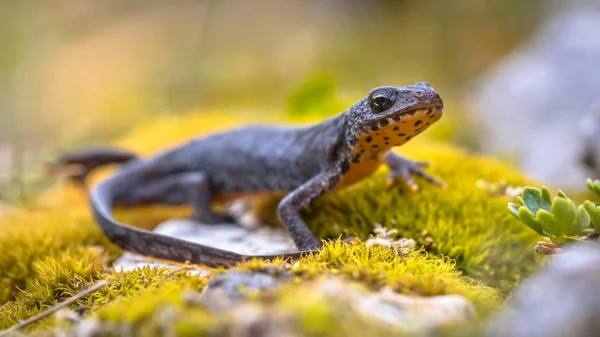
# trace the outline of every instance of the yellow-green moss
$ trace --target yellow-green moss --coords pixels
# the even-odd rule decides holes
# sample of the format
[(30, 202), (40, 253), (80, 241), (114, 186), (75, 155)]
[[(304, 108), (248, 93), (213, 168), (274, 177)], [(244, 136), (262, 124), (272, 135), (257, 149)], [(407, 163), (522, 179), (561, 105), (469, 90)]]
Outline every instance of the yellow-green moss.
[[(98, 229), (90, 225), (89, 215), (84, 212), (67, 210), (61, 212), (33, 210), (20, 212), (0, 218), (0, 228), (4, 231), (0, 235), (0, 246), (2, 250), (0, 257), (0, 276), (3, 286), (0, 292), (0, 304), (5, 303), (21, 293), (21, 289), (26, 289), (29, 280), (36, 275), (36, 266), (54, 259), (62, 260), (66, 255), (73, 259), (83, 258), (86, 253), (85, 247), (93, 245), (107, 245), (108, 241), (103, 237)], [(111, 256), (116, 258), (117, 252), (113, 251)]]
[[(325, 276), (335, 276), (342, 279), (359, 281), (373, 290), (386, 286), (404, 294), (427, 296), (454, 294), (464, 296), (475, 304), (480, 314), (484, 315), (502, 302), (498, 291), (461, 277), (461, 273), (453, 268), (454, 264), (447, 258), (429, 255), (419, 250), (401, 258), (392, 250), (380, 247), (367, 247), (363, 244), (348, 244), (336, 241), (328, 243), (320, 253), (306, 256), (291, 263), (281, 261), (267, 262), (256, 260), (243, 264), (235, 268), (240, 270), (271, 271), (275, 268), (290, 272), (295, 276), (278, 290), (270, 291), (266, 296), (251, 297), (256, 305), (251, 313), (264, 313), (272, 316), (272, 321), (293, 322), (295, 328), (315, 336), (364, 336), (364, 330), (356, 330), (361, 324), (375, 332), (387, 330), (375, 322), (368, 326), (366, 318), (345, 312), (336, 303), (328, 303), (310, 292), (310, 280), (318, 280)], [(110, 326), (124, 325), (136, 335), (152, 336), (165, 329), (174, 329), (180, 335), (205, 335), (217, 329), (232, 332), (240, 325), (239, 317), (222, 314), (215, 315), (208, 312), (197, 304), (186, 300), (186, 291), (198, 291), (205, 285), (205, 279), (194, 276), (189, 276), (160, 282), (159, 288), (154, 281), (149, 288), (138, 291), (133, 295), (122, 297), (100, 308), (92, 318)], [(98, 307), (97, 301), (106, 295), (100, 294), (90, 299), (86, 305), (92, 307)], [(351, 316), (352, 322), (347, 322)]]
[(355, 296), (346, 292), (362, 291), (363, 289), (355, 284), (342, 284), (338, 282), (328, 285), (342, 287), (336, 290), (336, 295), (331, 294), (330, 289), (326, 289), (329, 279), (320, 278), (313, 281), (287, 284), (276, 290), (263, 292), (250, 303), (234, 310), (216, 325), (218, 331), (228, 336), (239, 336), (241, 332), (246, 331), (250, 328), (259, 335), (285, 335), (341, 337), (366, 336), (372, 337), (385, 336), (400, 336), (407, 335), (397, 328), (379, 321), (358, 310), (359, 303), (354, 303)]
[(464, 277), (461, 272), (454, 268), (456, 264), (450, 259), (443, 256), (435, 256), (420, 250), (401, 257), (394, 250), (378, 246), (368, 247), (363, 244), (347, 244), (336, 240), (327, 242), (325, 248), (317, 254), (308, 255), (296, 261), (289, 263), (278, 261), (268, 263), (256, 260), (240, 265), (237, 269), (259, 270), (275, 266), (289, 270), (295, 274), (299, 280), (310, 279), (318, 276), (329, 275), (336, 275), (361, 282), (373, 289), (377, 289), (385, 286), (390, 287), (396, 291), (407, 295), (430, 296), (453, 294), (464, 296), (475, 304), (481, 312), (486, 312), (499, 304), (500, 296), (499, 291)]
[[(474, 156), (443, 144), (428, 141), (426, 134), (399, 150), (412, 159), (432, 160), (431, 172), (448, 182), (448, 190), (441, 190), (422, 182), (419, 193), (408, 192), (400, 186), (388, 190), (383, 183), (386, 168), (355, 187), (320, 199), (303, 216), (318, 236), (336, 238), (342, 233), (366, 238), (376, 223), (400, 230), (400, 235), (414, 239), (426, 246), (429, 256), (421, 251), (400, 259), (389, 250), (332, 243), (320, 254), (309, 256), (294, 264), (253, 262), (239, 268), (263, 268), (270, 266), (287, 269), (297, 274), (297, 280), (332, 274), (360, 281), (374, 288), (388, 285), (401, 292), (421, 295), (460, 294), (473, 301), (483, 313), (499, 305), (499, 291), (466, 280), (454, 267), (453, 258), (465, 275), (486, 281), (489, 286), (502, 287), (510, 285), (529, 273), (539, 263), (531, 245), (538, 237), (511, 217), (506, 210), (507, 198), (492, 198), (474, 185), (480, 177), (491, 182), (505, 180), (514, 185), (524, 184), (525, 178), (517, 172), (489, 158)], [(181, 331), (205, 331), (214, 321), (201, 309), (190, 310), (182, 300), (181, 289), (202, 289), (205, 279), (150, 268), (118, 274), (110, 269), (110, 265), (121, 252), (107, 241), (92, 221), (85, 194), (62, 182), (23, 209), (0, 218), (0, 329), (39, 312), (101, 279), (110, 280), (112, 285), (78, 302), (102, 320), (113, 321), (123, 320), (140, 322), (140, 329), (153, 322), (149, 318), (159, 306), (165, 305), (179, 310)], [(115, 144), (145, 155), (170, 147), (203, 133), (226, 129), (247, 122), (243, 119), (223, 118), (216, 113), (207, 115), (172, 116), (149, 122)], [(139, 212), (135, 210), (118, 212), (119, 219), (148, 228), (169, 217), (190, 215), (188, 208), (170, 208), (156, 207)], [(103, 170), (93, 177), (93, 184), (107, 175), (111, 170)], [(42, 327), (53, 323), (50, 318), (32, 327)]]
[[(172, 280), (157, 282), (151, 287), (141, 290), (133, 296), (121, 297), (98, 310), (96, 318), (103, 322), (127, 324), (141, 336), (149, 335), (143, 331), (155, 335), (149, 331), (164, 329), (166, 325), (172, 325), (177, 332), (178, 336), (194, 335), (194, 332), (206, 331), (213, 324), (213, 319), (209, 313), (201, 307), (190, 305), (185, 300), (186, 291), (200, 291), (205, 285), (205, 278), (194, 276), (187, 276)], [(173, 316), (165, 319), (161, 319), (165, 310), (171, 310)]]
[[(0, 330), (16, 324), (20, 320), (30, 317), (55, 305), (61, 301), (78, 293), (101, 279), (109, 281), (109, 286), (95, 292), (73, 304), (72, 308), (83, 306), (88, 314), (93, 314), (97, 309), (118, 298), (125, 304), (129, 298), (147, 299), (147, 294), (158, 293), (158, 298), (169, 299), (169, 291), (174, 291), (175, 288), (200, 290), (206, 283), (206, 277), (189, 276), (185, 268), (174, 270), (169, 268), (145, 267), (134, 271), (120, 272), (109, 270), (105, 264), (98, 265), (106, 261), (102, 254), (94, 253), (88, 253), (87, 259), (66, 251), (62, 258), (51, 262), (49, 258), (35, 267), (37, 274), (28, 279), (31, 285), (27, 287), (17, 299), (6, 303), (0, 309)], [(118, 317), (125, 319), (130, 323), (141, 319), (150, 311), (155, 310), (159, 300), (145, 302), (135, 310), (130, 307), (128, 315), (116, 310), (102, 316), (107, 318)], [(48, 327), (53, 325), (53, 319), (49, 317), (27, 327), (27, 329)], [(118, 304), (111, 303), (114, 309)], [(97, 255), (95, 260), (92, 255)]]

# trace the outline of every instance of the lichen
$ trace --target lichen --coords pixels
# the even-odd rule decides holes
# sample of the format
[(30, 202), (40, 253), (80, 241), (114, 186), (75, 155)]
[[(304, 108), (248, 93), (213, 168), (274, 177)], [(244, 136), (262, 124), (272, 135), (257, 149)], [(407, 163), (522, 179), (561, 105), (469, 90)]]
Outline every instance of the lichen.
[[(514, 185), (524, 185), (526, 180), (523, 175), (490, 158), (473, 155), (429, 139), (425, 134), (398, 151), (412, 159), (431, 160), (430, 171), (449, 184), (446, 191), (422, 182), (419, 193), (410, 192), (400, 185), (387, 189), (384, 184), (386, 168), (354, 187), (318, 200), (303, 216), (316, 235), (330, 240), (323, 251), (293, 263), (253, 261), (242, 265), (238, 269), (281, 268), (293, 272), (297, 283), (325, 275), (336, 275), (361, 282), (372, 289), (388, 286), (402, 293), (420, 295), (459, 294), (472, 301), (483, 315), (501, 304), (501, 293), (536, 268), (539, 260), (532, 248), (537, 236), (506, 213), (507, 197), (493, 197), (476, 187), (477, 180), (496, 181), (505, 180)], [(185, 270), (175, 272), (165, 269), (144, 268), (136, 271), (118, 272), (110, 267), (122, 252), (107, 241), (92, 220), (85, 193), (64, 182), (58, 182), (55, 186), (18, 210), (0, 217), (0, 316), (0, 328), (6, 328), (51, 306), (102, 279), (108, 280), (111, 285), (78, 302), (86, 310), (87, 316), (106, 322), (126, 323), (139, 332), (156, 326), (157, 309), (168, 307), (177, 313), (176, 331), (182, 335), (206, 331), (217, 323), (203, 308), (192, 308), (183, 298), (184, 291), (199, 291), (207, 279), (186, 274)], [(148, 155), (204, 133), (225, 129), (248, 122), (245, 118), (222, 117), (215, 113), (165, 117), (142, 125), (114, 145)], [(398, 230), (401, 236), (416, 240), (421, 249), (402, 257), (384, 247), (366, 247), (364, 243), (344, 244), (336, 240), (339, 236), (354, 235), (367, 240), (376, 223)], [(148, 229), (169, 217), (190, 216), (187, 208), (153, 207), (118, 211), (117, 218)], [(327, 314), (306, 303), (299, 303), (306, 317), (318, 316), (327, 323)], [(262, 219), (273, 218), (273, 201), (260, 203), (258, 211)], [(35, 329), (55, 325), (50, 317), (28, 328)], [(111, 168), (101, 170), (92, 179), (93, 185), (111, 172)]]

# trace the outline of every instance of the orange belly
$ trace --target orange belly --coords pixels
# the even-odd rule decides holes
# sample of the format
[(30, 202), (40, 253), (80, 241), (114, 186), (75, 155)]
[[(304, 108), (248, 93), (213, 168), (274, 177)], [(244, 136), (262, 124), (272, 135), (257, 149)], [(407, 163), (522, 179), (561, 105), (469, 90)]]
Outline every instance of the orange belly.
[(369, 158), (359, 162), (360, 163), (350, 163), (350, 167), (348, 171), (341, 177), (340, 181), (336, 186), (334, 190), (338, 190), (349, 186), (371, 175), (382, 165), (385, 154), (382, 154), (375, 158)]

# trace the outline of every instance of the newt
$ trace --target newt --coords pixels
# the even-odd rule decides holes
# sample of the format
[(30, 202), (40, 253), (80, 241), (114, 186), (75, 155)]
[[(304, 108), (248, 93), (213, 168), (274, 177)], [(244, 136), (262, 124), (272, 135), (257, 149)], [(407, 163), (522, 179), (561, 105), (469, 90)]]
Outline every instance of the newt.
[[(134, 154), (111, 149), (92, 149), (64, 155), (58, 161), (58, 165), (77, 164), (83, 169), (78, 178), (83, 182), (93, 168), (114, 163), (122, 164), (116, 174), (102, 182), (88, 193), (95, 220), (105, 235), (115, 244), (126, 251), (163, 260), (204, 265), (210, 267), (230, 267), (251, 258), (292, 258), (321, 249), (321, 243), (311, 232), (301, 218), (300, 213), (315, 200), (325, 194), (346, 188), (367, 177), (385, 163), (390, 169), (388, 184), (400, 179), (415, 191), (419, 187), (412, 176), (417, 176), (442, 187), (444, 183), (426, 172), (427, 162), (415, 162), (391, 152), (393, 147), (405, 144), (441, 118), (443, 111), (443, 102), (439, 94), (426, 82), (401, 87), (385, 86), (375, 88), (346, 111), (318, 123), (306, 126), (279, 126), (251, 125), (199, 138), (144, 160)], [(295, 244), (299, 251), (272, 255), (248, 256), (155, 233), (118, 222), (113, 215), (113, 208), (153, 204), (190, 205), (196, 220), (205, 224), (231, 223), (234, 219), (226, 214), (218, 214), (211, 209), (213, 203), (264, 193), (282, 196), (277, 208), (277, 217)]]

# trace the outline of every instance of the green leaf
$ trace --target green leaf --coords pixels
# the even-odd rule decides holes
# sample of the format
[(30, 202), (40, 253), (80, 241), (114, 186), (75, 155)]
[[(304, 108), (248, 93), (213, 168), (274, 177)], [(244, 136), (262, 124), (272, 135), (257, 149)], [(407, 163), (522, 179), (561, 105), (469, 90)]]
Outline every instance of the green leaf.
[(542, 228), (543, 235), (548, 237), (554, 239), (563, 235), (564, 234), (563, 230), (563, 226), (560, 222), (556, 221), (554, 217), (550, 212), (543, 210), (539, 210), (537, 214), (537, 218)]
[(593, 192), (600, 196), (600, 180), (591, 181), (593, 180), (590, 178), (588, 178), (586, 182), (588, 188)]
[(546, 236), (543, 231), (542, 229), (542, 225), (526, 207), (520, 207), (518, 210), (518, 218), (526, 225), (542, 236)]
[(522, 199), (525, 207), (527, 207), (534, 215), (540, 209), (543, 202), (544, 202), (541, 196), (541, 191), (533, 187), (528, 186), (524, 188), (522, 195)]
[(551, 203), (552, 205), (552, 199), (549, 190), (545, 187), (543, 185), (541, 192), (541, 197), (543, 201), (541, 208), (547, 211), (550, 211)]
[(593, 228), (587, 228), (582, 231), (582, 235), (590, 235), (596, 233), (596, 230)]
[(570, 200), (562, 190), (559, 190), (558, 192), (558, 196), (562, 198)]
[(566, 234), (572, 236), (579, 235), (585, 235), (584, 231), (590, 227), (591, 220), (590, 216), (586, 211), (582, 204), (577, 209), (576, 226), (573, 226), (573, 228), (577, 227), (577, 231), (576, 231), (572, 233), (568, 233)]
[(575, 206), (572, 201), (563, 197), (556, 197), (553, 202), (551, 209), (552, 216), (558, 223), (560, 228), (558, 233), (567, 235), (571, 235), (568, 233), (579, 233), (580, 229), (576, 222), (577, 214), (577, 210)]
[(563, 236), (556, 239), (557, 242), (564, 245), (564, 244), (581, 243), (585, 242), (585, 241), (574, 238)]
[(593, 202), (588, 201), (584, 201), (583, 205), (582, 205), (590, 217), (592, 227), (594, 228), (597, 233), (600, 233), (600, 206), (596, 206)]
[(512, 215), (518, 219), (519, 217), (518, 212), (520, 207), (519, 206), (519, 205), (509, 202), (508, 205), (509, 210)]

